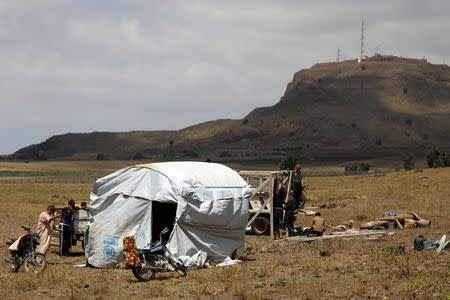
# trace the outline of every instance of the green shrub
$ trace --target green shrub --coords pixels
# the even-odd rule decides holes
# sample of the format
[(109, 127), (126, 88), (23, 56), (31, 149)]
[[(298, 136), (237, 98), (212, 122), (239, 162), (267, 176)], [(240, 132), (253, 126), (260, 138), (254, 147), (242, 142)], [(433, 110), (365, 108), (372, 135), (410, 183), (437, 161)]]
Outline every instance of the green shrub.
[(349, 165), (345, 165), (345, 174), (349, 175), (350, 174), (355, 174), (366, 173), (370, 170), (371, 164), (369, 161), (365, 162), (357, 163)]
[(449, 167), (450, 165), (450, 155), (448, 153), (444, 152), (443, 152), (441, 156), (441, 159), (442, 163), (445, 167)]
[(96, 157), (96, 160), (104, 160), (105, 158), (105, 154), (103, 153), (98, 153)]
[(145, 158), (143, 154), (141, 152), (137, 152), (133, 157), (133, 160), (140, 160)]
[(415, 159), (413, 155), (409, 152), (406, 152), (403, 156), (402, 158), (403, 162), (404, 169), (407, 170), (413, 170), (415, 167)]
[(297, 158), (291, 154), (289, 154), (281, 161), (280, 166), (280, 170), (290, 170), (294, 169), (294, 168), (297, 163)]
[(368, 161), (364, 162), (363, 162), (359, 164), (359, 168), (364, 171), (369, 171), (371, 166), (371, 163)]
[(352, 172), (356, 172), (358, 168), (358, 165), (357, 164), (353, 164), (351, 165), (345, 165), (345, 172), (346, 174)]
[(183, 156), (186, 157), (196, 158), (199, 157), (198, 153), (197, 153), (193, 151), (188, 150), (184, 150), (183, 152)]
[(221, 153), (220, 152), (219, 157), (232, 157), (232, 154), (226, 151), (225, 151)]
[(428, 167), (431, 168), (447, 167), (450, 166), (450, 161), (448, 153), (443, 152), (441, 153), (438, 148), (435, 147), (435, 148), (427, 152), (426, 156)]

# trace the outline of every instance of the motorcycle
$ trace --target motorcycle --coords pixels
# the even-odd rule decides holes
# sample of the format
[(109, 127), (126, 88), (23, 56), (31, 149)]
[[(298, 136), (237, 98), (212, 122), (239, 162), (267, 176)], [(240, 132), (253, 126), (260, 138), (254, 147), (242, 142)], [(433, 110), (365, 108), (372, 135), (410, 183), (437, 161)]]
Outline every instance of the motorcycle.
[(186, 276), (187, 272), (185, 267), (179, 259), (167, 249), (162, 241), (162, 235), (168, 233), (169, 231), (166, 227), (160, 234), (159, 240), (151, 244), (150, 245), (150, 249), (138, 249), (140, 263), (140, 267), (132, 266), (131, 268), (133, 273), (136, 278), (140, 281), (146, 282), (154, 279), (156, 272), (164, 272), (175, 271), (182, 277)]
[(6, 258), (5, 257), (5, 261), (11, 264), (12, 271), (17, 273), (23, 264), (25, 272), (41, 273), (46, 267), (47, 263), (45, 255), (41, 253), (36, 251), (36, 246), (40, 244), (40, 239), (39, 234), (35, 233), (31, 233), (30, 228), (21, 226), (27, 233), (16, 239), (11, 238), (5, 243), (11, 247), (9, 247), (11, 256)]

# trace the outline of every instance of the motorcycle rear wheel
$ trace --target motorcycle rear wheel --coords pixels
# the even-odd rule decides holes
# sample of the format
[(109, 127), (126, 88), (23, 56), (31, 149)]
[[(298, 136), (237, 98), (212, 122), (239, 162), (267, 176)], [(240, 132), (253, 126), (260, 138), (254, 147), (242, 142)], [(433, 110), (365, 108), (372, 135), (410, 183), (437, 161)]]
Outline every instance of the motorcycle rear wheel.
[(26, 272), (31, 272), (37, 274), (42, 272), (45, 270), (47, 263), (45, 255), (41, 253), (37, 252), (33, 254), (29, 254), (24, 260), (24, 268)]
[(147, 282), (154, 279), (155, 277), (155, 272), (149, 269), (144, 269), (141, 267), (132, 267), (132, 271), (134, 275), (139, 281), (143, 282)]

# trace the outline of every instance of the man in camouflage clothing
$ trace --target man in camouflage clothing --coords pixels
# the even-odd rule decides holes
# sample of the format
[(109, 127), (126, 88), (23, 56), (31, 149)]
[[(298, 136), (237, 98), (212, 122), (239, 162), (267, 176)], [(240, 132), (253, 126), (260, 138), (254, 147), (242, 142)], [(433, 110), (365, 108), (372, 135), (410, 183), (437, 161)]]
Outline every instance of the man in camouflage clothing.
[(301, 208), (303, 208), (305, 203), (306, 199), (302, 193), (304, 188), (303, 181), (303, 176), (301, 172), (301, 168), (300, 164), (295, 165), (295, 169), (292, 173), (292, 178), (291, 180), (292, 188), (294, 192), (294, 197), (296, 205), (296, 209)]

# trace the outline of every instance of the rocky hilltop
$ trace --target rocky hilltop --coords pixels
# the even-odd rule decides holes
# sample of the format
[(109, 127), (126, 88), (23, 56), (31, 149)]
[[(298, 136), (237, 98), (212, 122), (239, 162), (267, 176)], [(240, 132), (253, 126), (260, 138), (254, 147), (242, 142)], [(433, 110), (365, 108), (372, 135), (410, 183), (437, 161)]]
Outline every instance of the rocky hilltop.
[(207, 122), (176, 131), (138, 131), (121, 133), (99, 132), (84, 134), (71, 133), (52, 137), (40, 144), (28, 146), (12, 154), (12, 158), (25, 159), (41, 158), (58, 159), (95, 159), (100, 152), (108, 159), (126, 159), (142, 156), (153, 159), (180, 159), (204, 157), (257, 157), (263, 159), (282, 156), (291, 151), (304, 156), (337, 155), (345, 153), (350, 156), (359, 154), (410, 151), (436, 146), (446, 149), (450, 148), (450, 67), (446, 65), (436, 65), (417, 59), (407, 59), (390, 56), (374, 56), (363, 62), (349, 61), (317, 64), (310, 68), (297, 72), (278, 103), (270, 107), (256, 108), (241, 120), (219, 120)]

